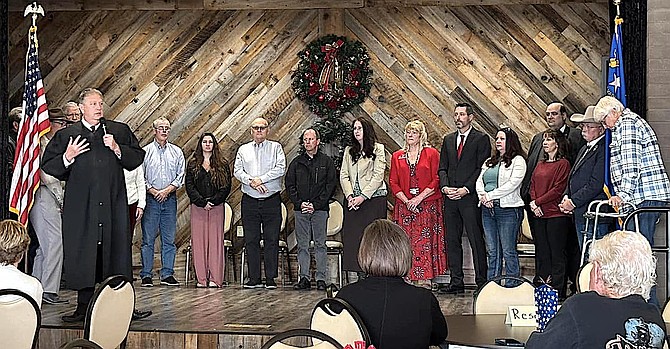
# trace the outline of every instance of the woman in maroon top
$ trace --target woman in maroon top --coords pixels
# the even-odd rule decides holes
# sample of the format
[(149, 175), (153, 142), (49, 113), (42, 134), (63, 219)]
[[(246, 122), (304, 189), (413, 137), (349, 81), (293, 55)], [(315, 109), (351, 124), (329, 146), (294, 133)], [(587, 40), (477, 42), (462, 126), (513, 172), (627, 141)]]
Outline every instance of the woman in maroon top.
[(566, 157), (568, 153), (568, 140), (560, 130), (549, 129), (543, 133), (543, 141), (544, 159), (538, 163), (532, 175), (530, 192), (531, 198), (530, 207), (535, 215), (539, 218), (532, 228), (535, 245), (536, 265), (536, 280), (543, 280), (559, 291), (559, 298), (565, 298), (566, 253), (565, 249), (571, 221), (569, 215), (562, 213), (558, 206), (567, 185), (570, 169), (570, 164)]
[(408, 234), (413, 252), (413, 262), (408, 278), (414, 282), (430, 287), (430, 280), (446, 271), (447, 260), (442, 221), (442, 197), (439, 190), (439, 180), (437, 172), (439, 164), (439, 151), (427, 145), (427, 136), (424, 124), (420, 121), (410, 121), (405, 128), (405, 146), (392, 154), (389, 183), (396, 200), (394, 211), (394, 220)]

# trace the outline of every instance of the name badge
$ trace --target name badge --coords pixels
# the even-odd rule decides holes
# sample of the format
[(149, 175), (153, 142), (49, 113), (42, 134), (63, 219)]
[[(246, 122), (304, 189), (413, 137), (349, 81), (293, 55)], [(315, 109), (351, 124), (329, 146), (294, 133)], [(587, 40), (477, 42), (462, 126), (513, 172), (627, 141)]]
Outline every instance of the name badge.
[(533, 305), (528, 305), (524, 306), (509, 306), (506, 316), (505, 323), (514, 327), (536, 327), (537, 325), (536, 319), (537, 307)]

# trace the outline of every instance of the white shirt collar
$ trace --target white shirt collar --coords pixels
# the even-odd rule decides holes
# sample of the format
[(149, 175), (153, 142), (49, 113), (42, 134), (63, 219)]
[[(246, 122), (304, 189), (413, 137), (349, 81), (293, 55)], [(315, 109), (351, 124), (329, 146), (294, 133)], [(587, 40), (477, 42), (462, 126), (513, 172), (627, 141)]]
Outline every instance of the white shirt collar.
[(595, 139), (587, 143), (587, 146), (592, 147), (600, 141), (600, 139), (604, 137), (604, 134)]

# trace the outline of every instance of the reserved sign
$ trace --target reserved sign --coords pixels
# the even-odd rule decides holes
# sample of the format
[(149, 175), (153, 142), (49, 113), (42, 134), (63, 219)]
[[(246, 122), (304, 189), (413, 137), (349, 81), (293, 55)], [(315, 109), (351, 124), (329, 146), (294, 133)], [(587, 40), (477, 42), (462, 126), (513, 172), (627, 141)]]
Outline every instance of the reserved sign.
[(536, 319), (537, 307), (533, 305), (526, 305), (524, 306), (509, 306), (506, 316), (505, 323), (510, 325), (514, 327), (536, 327), (537, 325)]

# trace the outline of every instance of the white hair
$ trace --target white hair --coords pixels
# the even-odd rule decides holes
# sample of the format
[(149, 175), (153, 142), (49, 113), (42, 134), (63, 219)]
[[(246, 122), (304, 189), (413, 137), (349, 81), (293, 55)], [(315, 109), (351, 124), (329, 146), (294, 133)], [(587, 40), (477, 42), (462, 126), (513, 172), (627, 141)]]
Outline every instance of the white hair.
[(152, 124), (153, 128), (157, 128), (159, 125), (160, 124), (167, 123), (168, 126), (170, 126), (170, 123), (168, 119), (164, 117), (160, 117), (156, 119), (152, 122)]
[(623, 104), (617, 99), (613, 97), (609, 96), (604, 96), (599, 100), (594, 109), (594, 119), (598, 122), (602, 122), (608, 114), (612, 111), (619, 112), (623, 112), (624, 108)]
[(656, 259), (652, 252), (650, 244), (644, 236), (637, 232), (625, 231), (615, 231), (594, 242), (589, 253), (589, 261), (598, 263), (603, 286), (609, 293), (618, 297), (625, 297), (632, 294), (638, 294), (649, 300), (650, 289), (656, 282)]

